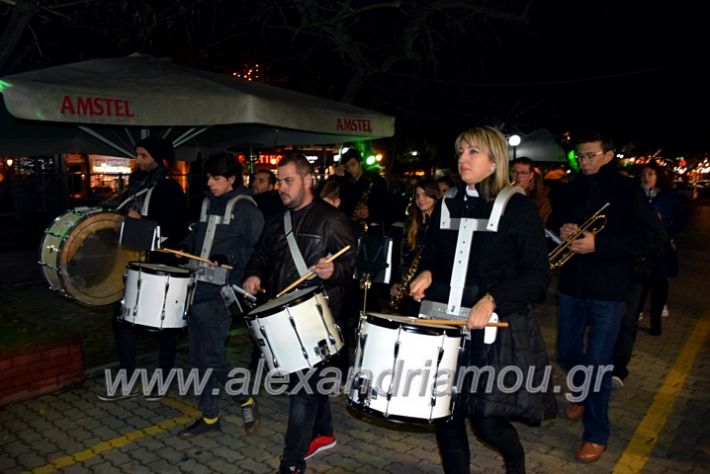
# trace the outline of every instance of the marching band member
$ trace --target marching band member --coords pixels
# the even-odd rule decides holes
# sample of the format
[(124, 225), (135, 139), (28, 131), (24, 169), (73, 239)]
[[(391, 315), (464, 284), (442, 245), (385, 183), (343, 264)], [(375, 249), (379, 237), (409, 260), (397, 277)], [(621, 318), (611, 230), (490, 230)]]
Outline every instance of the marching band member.
[(413, 202), (410, 208), (410, 216), (406, 223), (401, 248), (401, 279), (390, 288), (391, 303), (390, 308), (403, 315), (414, 316), (418, 314), (418, 304), (408, 297), (408, 285), (417, 272), (418, 263), (420, 259), (429, 226), (430, 218), (436, 204), (440, 198), (440, 192), (436, 181), (431, 178), (423, 178), (413, 187)]
[[(160, 228), (161, 237), (166, 237), (165, 245), (170, 246), (179, 242), (187, 233), (187, 219), (186, 200), (180, 185), (170, 177), (165, 166), (175, 161), (175, 152), (171, 141), (155, 137), (147, 137), (138, 142), (135, 147), (137, 169), (129, 178), (128, 195), (132, 197), (127, 214), (128, 218), (154, 220)], [(136, 368), (136, 356), (135, 341), (137, 328), (125, 322), (121, 317), (122, 306), (119, 302), (116, 308), (112, 324), (121, 369), (125, 369), (129, 381)], [(159, 340), (159, 367), (165, 377), (174, 366), (176, 354), (177, 336), (176, 331), (167, 330), (156, 333)], [(102, 393), (97, 395), (100, 400), (110, 402), (137, 396), (139, 390), (135, 387), (127, 393), (118, 392), (114, 394)], [(173, 264), (174, 260), (169, 256), (151, 251), (148, 255), (148, 260), (153, 263)], [(144, 394), (146, 401), (159, 401), (163, 396), (154, 390), (150, 393)]]
[[(535, 206), (516, 188), (509, 187), (507, 143), (502, 133), (494, 128), (485, 126), (467, 130), (459, 135), (455, 143), (462, 183), (450, 190), (434, 210), (420, 265), (421, 272), (410, 285), (410, 294), (416, 301), (425, 298), (438, 302), (450, 301), (446, 307), (457, 307), (456, 318), (461, 314), (471, 331), (462, 362), (472, 368), (490, 366), (495, 370), (492, 391), (486, 388), (490, 374), (464, 379), (451, 421), (436, 426), (436, 436), (445, 473), (465, 473), (470, 471), (470, 455), (465, 419), (469, 417), (478, 436), (501, 453), (508, 473), (525, 473), (525, 454), (517, 432), (510, 420), (514, 418), (536, 424), (557, 410), (552, 392), (530, 393), (523, 388), (512, 393), (502, 389), (514, 384), (509, 372), (501, 384), (497, 376), (501, 369), (514, 366), (526, 374), (534, 368), (533, 386), (539, 387), (548, 362), (543, 341), (530, 305), (545, 293), (550, 278), (544, 230)], [(484, 328), (494, 313), (511, 327), (498, 330), (494, 343), (484, 343)], [(493, 220), (498, 195), (510, 195), (495, 232), (475, 225)], [(455, 259), (457, 246), (470, 252), (468, 259)], [(452, 229), (454, 220), (460, 223), (459, 232)]]
[[(188, 322), (188, 331), (191, 362), (202, 378), (209, 369), (213, 371), (199, 398), (198, 408), (203, 413), (198, 420), (178, 433), (179, 438), (188, 439), (207, 432), (221, 430), (219, 418), (219, 385), (227, 384), (229, 372), (234, 368), (227, 358), (225, 345), (232, 322), (232, 318), (223, 301), (220, 290), (223, 285), (240, 282), (252, 250), (264, 226), (264, 220), (253, 199), (249, 190), (243, 186), (240, 166), (233, 155), (226, 152), (211, 155), (203, 164), (209, 190), (203, 202), (200, 220), (197, 226), (181, 244), (184, 249), (220, 265), (227, 264), (233, 267), (228, 273), (224, 267), (190, 263), (197, 275), (197, 284)], [(233, 399), (240, 405), (244, 422), (244, 428), (247, 433), (254, 432), (260, 425), (255, 398), (245, 394), (236, 394)]]
[[(288, 211), (269, 219), (247, 267), (243, 289), (255, 295), (263, 286), (271, 297), (306, 273), (300, 266), (310, 268), (317, 277), (302, 283), (301, 288), (322, 284), (327, 292), (332, 314), (338, 317), (342, 300), (342, 285), (351, 281), (354, 269), (354, 251), (350, 250), (336, 260), (327, 262), (325, 257), (338, 251), (348, 245), (355, 246), (350, 223), (345, 215), (332, 206), (315, 197), (313, 192), (315, 177), (312, 167), (303, 155), (291, 155), (281, 160), (278, 166), (279, 194)], [(300, 381), (294, 374), (290, 374), (289, 391), (289, 410), (284, 449), (279, 469), (281, 473), (304, 472), (306, 467), (305, 460), (318, 452), (335, 446), (336, 442), (333, 431), (328, 394), (318, 393), (315, 389), (319, 379), (318, 373), (308, 379), (311, 393), (307, 389), (294, 393), (294, 385)]]
[[(569, 248), (576, 253), (560, 270), (560, 286), (557, 347), (561, 366), (566, 370), (581, 366), (593, 366), (593, 378), (602, 377), (601, 389), (590, 391), (582, 402), (568, 404), (564, 415), (571, 421), (583, 420), (584, 432), (575, 456), (578, 461), (587, 463), (597, 461), (605, 450), (610, 433), (608, 405), (612, 388), (611, 373), (603, 370), (612, 364), (614, 350), (624, 312), (634, 259), (661, 254), (668, 246), (667, 236), (640, 189), (629, 179), (621, 175), (616, 167), (614, 144), (609, 138), (595, 131), (581, 133), (575, 138), (577, 157), (581, 171), (567, 186), (550, 219), (550, 228), (559, 229), (561, 239), (570, 242)], [(579, 226), (605, 204), (605, 228), (598, 234)], [(573, 384), (580, 387), (584, 373), (576, 371)]]

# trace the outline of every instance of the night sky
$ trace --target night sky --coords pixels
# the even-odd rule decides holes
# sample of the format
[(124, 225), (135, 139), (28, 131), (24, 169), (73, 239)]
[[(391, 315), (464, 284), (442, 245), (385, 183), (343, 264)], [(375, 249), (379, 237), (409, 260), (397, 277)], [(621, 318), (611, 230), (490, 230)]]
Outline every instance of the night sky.
[[(652, 153), (661, 148), (668, 157), (680, 154), (700, 156), (710, 151), (708, 110), (710, 106), (710, 8), (705, 1), (650, 2), (646, 1), (511, 0), (458, 2), (451, 0), (394, 1), (313, 2), (322, 10), (338, 3), (354, 7), (384, 5), (388, 7), (368, 10), (341, 25), (363, 48), (368, 69), (382, 66), (383, 45), (407, 34), (408, 21), (421, 9), (435, 10), (439, 4), (494, 7), (499, 15), (480, 15), (465, 22), (455, 13), (466, 9), (459, 6), (427, 17), (427, 32), (414, 43), (415, 58), (397, 62), (394, 67), (370, 74), (350, 99), (354, 104), (396, 116), (398, 148), (430, 142), (440, 156), (450, 156), (454, 136), (475, 124), (492, 124), (525, 134), (543, 127), (557, 135), (580, 128), (597, 128), (611, 133), (620, 145), (634, 148), (637, 153)], [(120, 56), (136, 51), (172, 58), (175, 63), (226, 73), (259, 62), (269, 83), (332, 99), (344, 100), (347, 81), (358, 69), (336, 45), (337, 28), (325, 32), (306, 28), (296, 35), (287, 27), (300, 24), (295, 5), (305, 4), (288, 0), (279, 2), (258, 0), (193, 2), (186, 16), (175, 8), (176, 2), (154, 0), (142, 2), (94, 2), (83, 6), (72, 16), (36, 15), (30, 24), (33, 34), (26, 31), (1, 75), (96, 57)], [(0, 6), (0, 31), (9, 19), (10, 5)]]

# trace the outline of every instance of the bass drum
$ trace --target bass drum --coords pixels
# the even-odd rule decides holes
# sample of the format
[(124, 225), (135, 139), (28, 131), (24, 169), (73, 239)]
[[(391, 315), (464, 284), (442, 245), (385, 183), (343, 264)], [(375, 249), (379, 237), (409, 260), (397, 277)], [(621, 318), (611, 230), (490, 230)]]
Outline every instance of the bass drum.
[(46, 230), (40, 248), (40, 262), (44, 275), (52, 290), (58, 291), (67, 297), (89, 306), (99, 306), (111, 304), (120, 300), (124, 292), (124, 273), (128, 262), (142, 260), (142, 252), (134, 249), (123, 248), (119, 244), (120, 227), (124, 217), (119, 213), (98, 208), (79, 207), (68, 211), (56, 218)]

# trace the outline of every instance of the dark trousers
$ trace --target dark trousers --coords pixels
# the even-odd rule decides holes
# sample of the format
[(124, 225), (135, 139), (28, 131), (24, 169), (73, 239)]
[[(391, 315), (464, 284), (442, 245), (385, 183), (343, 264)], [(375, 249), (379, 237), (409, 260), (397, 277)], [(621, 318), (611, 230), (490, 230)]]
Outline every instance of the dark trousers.
[(144, 330), (138, 326), (132, 325), (119, 318), (120, 310), (120, 306), (116, 309), (112, 323), (115, 341), (119, 357), (120, 368), (126, 369), (129, 379), (136, 367), (136, 332), (140, 331), (158, 338), (159, 344), (159, 367), (163, 372), (163, 376), (166, 377), (169, 371), (173, 368), (175, 364), (177, 341), (177, 331), (173, 330), (155, 331), (150, 331)]
[(328, 436), (333, 435), (333, 429), (329, 398), (327, 394), (319, 394), (316, 389), (317, 384), (320, 379), (318, 374), (313, 375), (308, 381), (308, 385), (313, 393), (309, 394), (304, 390), (293, 393), (295, 387), (300, 379), (295, 374), (291, 374), (289, 386), (289, 410), (284, 450), (281, 462), (281, 467), (288, 467), (295, 466), (301, 472), (305, 472), (306, 464), (304, 457), (311, 441), (318, 436)]
[(653, 276), (645, 279), (643, 283), (643, 289), (639, 300), (637, 314), (642, 311), (649, 293), (651, 297), (650, 317), (652, 333), (660, 334), (661, 330), (662, 312), (663, 308), (667, 302), (669, 290), (669, 285), (668, 278), (663, 277)]
[[(212, 373), (199, 396), (198, 408), (206, 418), (216, 418), (219, 414), (219, 400), (221, 389), (228, 381), (228, 375), (234, 367), (227, 358), (225, 346), (232, 320), (222, 301), (213, 300), (193, 303), (188, 321), (188, 335), (190, 351), (190, 358), (192, 366), (197, 369), (201, 380), (205, 377), (208, 369), (212, 369)], [(240, 394), (234, 396), (235, 401), (242, 403), (248, 399), (248, 394)]]
[(628, 367), (632, 354), (637, 332), (639, 314), (638, 305), (642, 292), (642, 286), (641, 282), (634, 282), (630, 285), (627, 297), (625, 311), (623, 315), (614, 351), (613, 362), (614, 366), (613, 375), (625, 380), (629, 376)]
[[(469, 417), (476, 435), (483, 441), (498, 451), (503, 457), (507, 473), (525, 473), (525, 455), (516, 430), (507, 418), (497, 417)], [(436, 425), (436, 438), (440, 453), (445, 474), (466, 474), (470, 472), (470, 450), (465, 422), (466, 418), (464, 408), (458, 403), (451, 421)]]

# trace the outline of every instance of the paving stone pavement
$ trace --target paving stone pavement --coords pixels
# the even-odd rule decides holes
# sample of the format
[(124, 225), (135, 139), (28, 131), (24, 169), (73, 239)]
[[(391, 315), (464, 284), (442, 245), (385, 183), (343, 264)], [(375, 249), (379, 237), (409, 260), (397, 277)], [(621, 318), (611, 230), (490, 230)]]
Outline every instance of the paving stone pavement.
[[(176, 438), (176, 432), (196, 418), (195, 400), (173, 394), (161, 402), (146, 402), (141, 397), (114, 403), (101, 402), (95, 397), (104, 387), (102, 368), (115, 363), (115, 349), (110, 326), (111, 308), (86, 308), (47, 290), (35, 263), (35, 252), (0, 252), (0, 313), (5, 317), (20, 318), (79, 333), (82, 337), (87, 369), (86, 381), (56, 392), (0, 408), (0, 472), (127, 473), (177, 472), (192, 473), (275, 473), (281, 451), (287, 412), (286, 396), (257, 395), (263, 424), (258, 433), (244, 434), (239, 406), (224, 395), (222, 399), (223, 430), (187, 441)], [(527, 454), (528, 473), (582, 472), (587, 473), (635, 472), (618, 464), (634, 433), (648, 412), (668, 376), (687, 375), (677, 398), (658, 398), (653, 406), (670, 409), (666, 420), (649, 415), (651, 421), (662, 422), (657, 435), (640, 439), (644, 443), (655, 443), (641, 473), (706, 473), (710, 454), (710, 377), (708, 371), (709, 350), (705, 339), (693, 363), (671, 369), (702, 318), (709, 318), (710, 256), (706, 249), (710, 228), (710, 202), (696, 202), (690, 227), (678, 237), (682, 276), (671, 281), (670, 317), (664, 320), (663, 336), (655, 338), (648, 333), (648, 317), (642, 321), (626, 386), (613, 394), (610, 407), (612, 433), (607, 451), (597, 463), (586, 465), (574, 462), (574, 451), (580, 440), (582, 427), (561, 417), (565, 403), (562, 392), (558, 396), (560, 416), (536, 428), (516, 424)], [(432, 429), (426, 426), (385, 424), (380, 420), (371, 423), (347, 408), (344, 396), (330, 398), (338, 446), (309, 460), (310, 473), (442, 473)], [(553, 283), (545, 301), (537, 305), (536, 312), (552, 361), (555, 357), (556, 289)], [(472, 472), (503, 472), (501, 457), (471, 436)], [(237, 365), (245, 365), (249, 356), (250, 342), (242, 332), (228, 340), (230, 359)], [(139, 342), (147, 366), (156, 364), (155, 341), (147, 336)], [(553, 362), (553, 383), (564, 387), (564, 373)], [(184, 335), (178, 358), (178, 367), (188, 367)]]

